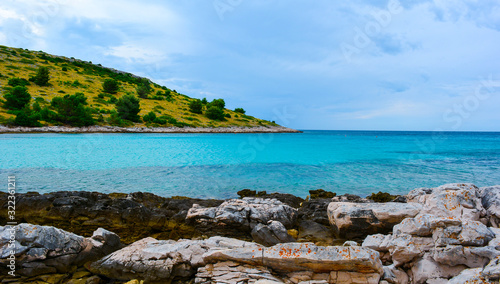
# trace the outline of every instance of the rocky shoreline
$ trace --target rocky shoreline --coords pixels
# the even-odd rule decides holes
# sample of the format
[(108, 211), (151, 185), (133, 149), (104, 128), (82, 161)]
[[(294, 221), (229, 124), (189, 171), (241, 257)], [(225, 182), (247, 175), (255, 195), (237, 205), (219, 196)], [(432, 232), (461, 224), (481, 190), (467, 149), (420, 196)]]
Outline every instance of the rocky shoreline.
[[(165, 198), (148, 193), (108, 194), (93, 192), (57, 192), (45, 194), (29, 193), (16, 195), (16, 221), (21, 224), (14, 227), (7, 226), (8, 194), (1, 194), (0, 231), (0, 281), (11, 283), (282, 283), (499, 283), (500, 272), (500, 186), (478, 187), (471, 184), (447, 184), (436, 188), (418, 188), (389, 202), (379, 203), (353, 195), (315, 194), (313, 199), (304, 200), (289, 194), (240, 192), (241, 199), (217, 200), (204, 200), (179, 197)], [(9, 248), (12, 228), (16, 228), (14, 251), (17, 277), (13, 278), (8, 275), (9, 257), (13, 248)]]
[(186, 127), (182, 128), (178, 127), (128, 127), (106, 126), (75, 127), (59, 126), (31, 127), (9, 127), (0, 125), (0, 134), (11, 133), (301, 133), (301, 131), (281, 126), (269, 126), (247, 127), (226, 127), (210, 128), (200, 127), (196, 128), (192, 127)]

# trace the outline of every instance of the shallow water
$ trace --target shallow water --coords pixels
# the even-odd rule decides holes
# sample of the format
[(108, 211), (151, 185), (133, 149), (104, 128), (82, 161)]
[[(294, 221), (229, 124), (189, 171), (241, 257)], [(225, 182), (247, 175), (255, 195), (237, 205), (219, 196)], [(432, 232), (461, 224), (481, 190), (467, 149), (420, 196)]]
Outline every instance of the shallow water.
[(424, 132), (342, 131), (305, 131), (299, 134), (0, 134), (0, 177), (7, 185), (7, 175), (16, 175), (18, 192), (34, 191), (45, 192), (61, 190), (84, 190), (104, 192), (123, 192), (146, 191), (165, 196), (179, 195), (208, 198), (227, 198), (236, 196), (236, 191), (244, 188), (291, 193), (305, 198), (310, 189), (321, 188), (339, 193), (350, 193), (364, 195), (378, 191), (402, 193), (417, 187), (431, 187), (450, 182), (472, 182), (479, 186), (500, 184), (500, 133), (456, 132), (446, 133)]

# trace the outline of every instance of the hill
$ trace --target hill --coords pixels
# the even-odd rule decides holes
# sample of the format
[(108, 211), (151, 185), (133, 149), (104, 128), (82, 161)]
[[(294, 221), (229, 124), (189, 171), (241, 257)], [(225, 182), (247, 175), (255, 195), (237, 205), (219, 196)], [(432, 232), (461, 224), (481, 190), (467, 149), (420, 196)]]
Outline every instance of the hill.
[[(11, 126), (89, 126), (154, 127), (274, 127), (278, 124), (246, 115), (242, 107), (232, 110), (226, 109), (224, 99), (209, 101), (191, 98), (165, 86), (161, 86), (146, 78), (72, 58), (51, 55), (44, 52), (0, 46), (0, 83), (3, 99), (0, 103), (0, 124)], [(140, 110), (134, 111), (132, 96), (138, 99)], [(26, 102), (19, 99), (27, 93), (31, 98)]]

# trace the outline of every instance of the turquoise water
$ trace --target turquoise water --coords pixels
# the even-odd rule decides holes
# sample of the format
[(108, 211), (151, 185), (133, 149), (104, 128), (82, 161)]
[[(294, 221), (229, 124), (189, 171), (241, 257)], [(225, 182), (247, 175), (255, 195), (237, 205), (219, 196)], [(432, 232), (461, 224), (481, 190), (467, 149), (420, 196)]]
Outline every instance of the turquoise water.
[(394, 193), (403, 193), (418, 187), (431, 187), (450, 182), (472, 182), (479, 186), (500, 184), (500, 133), (454, 132), (441, 133), (427, 132), (338, 131), (306, 131), (298, 134), (0, 134), (0, 177), (7, 185), (7, 175), (16, 175), (18, 192), (36, 191), (45, 192), (64, 190), (83, 190), (105, 192), (126, 192), (145, 191), (164, 196), (180, 195), (194, 197), (228, 198), (237, 196), (235, 192), (243, 188), (290, 193), (305, 197), (311, 189), (321, 188), (339, 193), (366, 195), (372, 192), (383, 191)]

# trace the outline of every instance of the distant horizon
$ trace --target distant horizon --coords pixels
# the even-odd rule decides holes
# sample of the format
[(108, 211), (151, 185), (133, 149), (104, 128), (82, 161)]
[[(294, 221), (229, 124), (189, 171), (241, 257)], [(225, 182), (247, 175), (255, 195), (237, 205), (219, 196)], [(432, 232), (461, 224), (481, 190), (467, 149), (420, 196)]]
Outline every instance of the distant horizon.
[(442, 131), (436, 130), (373, 130), (351, 129), (297, 129), (295, 130), (304, 131), (350, 131), (381, 132), (434, 132), (439, 133), (443, 132), (448, 133), (458, 132), (456, 133), (467, 132), (471, 132), (492, 133), (500, 133), (500, 131), (480, 130), (440, 130)]
[(313, 2), (296, 1), (292, 3), (256, 1), (212, 1), (194, 4), (174, 1), (111, 0), (107, 1), (27, 1), (0, 3), (0, 45), (38, 50), (52, 54), (80, 59), (145, 77), (194, 98), (224, 99), (228, 108), (244, 107), (247, 114), (295, 129), (405, 129), (457, 131), (500, 131), (500, 70), (500, 20), (494, 12), (500, 10), (500, 2), (473, 2), (461, 3), (419, 0), (408, 3), (396, 0), (373, 1), (363, 0), (352, 3), (334, 3), (325, 0)]

